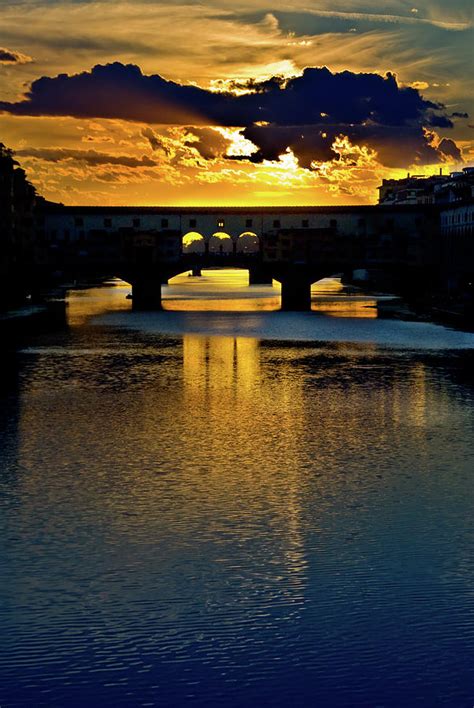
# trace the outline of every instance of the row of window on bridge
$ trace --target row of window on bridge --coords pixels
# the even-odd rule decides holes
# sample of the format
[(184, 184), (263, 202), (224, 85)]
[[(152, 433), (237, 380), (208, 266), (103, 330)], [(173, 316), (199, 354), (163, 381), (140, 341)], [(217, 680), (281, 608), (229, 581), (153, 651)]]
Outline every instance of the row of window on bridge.
[[(74, 224), (77, 227), (84, 227), (84, 219), (81, 217), (75, 217)], [(113, 225), (111, 218), (103, 218), (103, 226), (110, 229)], [(188, 220), (188, 228), (197, 228), (197, 219), (192, 218)], [(131, 225), (135, 228), (141, 228), (141, 222), (140, 218), (134, 218)], [(245, 219), (245, 228), (252, 228), (254, 225), (254, 219)], [(161, 221), (161, 228), (165, 229), (169, 227), (169, 219), (163, 218)], [(225, 220), (218, 220), (216, 224), (217, 229), (225, 229)], [(281, 228), (281, 219), (276, 219), (272, 221), (273, 228)], [(309, 228), (309, 219), (301, 219), (301, 228)], [(337, 220), (331, 219), (329, 223), (330, 228), (337, 228)], [(359, 226), (365, 225), (365, 219), (359, 219)]]
[[(84, 227), (84, 217), (74, 217), (74, 226), (79, 229)], [(187, 223), (187, 228), (195, 230), (198, 226), (198, 220), (195, 218), (190, 218)], [(111, 228), (114, 226), (112, 217), (104, 217), (103, 222), (103, 228)], [(131, 228), (140, 228), (143, 226), (141, 218), (132, 218)], [(160, 228), (165, 229), (170, 228), (170, 220), (167, 218), (161, 218), (160, 223)], [(245, 220), (245, 228), (252, 228), (256, 226), (254, 219), (249, 218)], [(366, 228), (366, 218), (358, 218), (357, 225), (359, 229)], [(337, 219), (330, 219), (328, 224), (330, 229), (335, 229), (339, 226)], [(300, 228), (310, 228), (310, 220), (306, 218), (301, 220)], [(221, 219), (216, 222), (216, 229), (222, 231), (225, 227), (225, 221)], [(274, 219), (271, 226), (276, 229), (282, 227), (282, 223), (281, 219)], [(36, 225), (41, 226), (45, 224), (45, 218), (40, 216), (36, 218)], [(394, 219), (387, 219), (386, 224), (387, 228), (392, 228), (394, 224)], [(123, 227), (122, 221), (119, 228)]]

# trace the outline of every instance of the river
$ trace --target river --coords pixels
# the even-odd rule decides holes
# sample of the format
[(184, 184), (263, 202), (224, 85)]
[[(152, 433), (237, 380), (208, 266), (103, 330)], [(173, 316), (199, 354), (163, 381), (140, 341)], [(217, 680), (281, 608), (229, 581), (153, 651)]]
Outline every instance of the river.
[(338, 285), (328, 283), (315, 294), (313, 313), (277, 313), (278, 292), (267, 286), (248, 288), (235, 275), (219, 273), (202, 280), (179, 278), (166, 289), (164, 313), (132, 313), (124, 284), (69, 292), (67, 328), (26, 337), (4, 361), (0, 392), (0, 567), (0, 706), (64, 707), (105, 706), (317, 706), (323, 708), (470, 708), (474, 701), (474, 449), (474, 335), (427, 323), (380, 319), (375, 298), (338, 295)]

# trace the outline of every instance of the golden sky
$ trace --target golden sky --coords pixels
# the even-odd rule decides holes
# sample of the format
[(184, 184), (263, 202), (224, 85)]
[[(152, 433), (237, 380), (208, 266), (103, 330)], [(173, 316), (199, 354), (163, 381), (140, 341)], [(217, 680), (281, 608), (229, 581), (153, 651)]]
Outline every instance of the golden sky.
[(201, 2), (20, 0), (0, 1), (0, 141), (15, 150), (29, 177), (45, 197), (71, 204), (178, 204), (267, 205), (372, 203), (377, 199), (376, 188), (383, 177), (459, 168), (474, 161), (473, 60), (473, 0), (424, 0), (412, 3), (402, 0), (294, 1), (284, 2), (207, 0)]

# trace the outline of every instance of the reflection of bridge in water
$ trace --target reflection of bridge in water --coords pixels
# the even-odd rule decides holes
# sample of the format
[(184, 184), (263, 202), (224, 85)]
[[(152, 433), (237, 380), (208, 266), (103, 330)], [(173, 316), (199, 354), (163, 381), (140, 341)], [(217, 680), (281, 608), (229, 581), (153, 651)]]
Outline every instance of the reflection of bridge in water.
[(276, 279), (281, 285), (281, 307), (287, 310), (309, 310), (311, 305), (311, 284), (325, 277), (339, 274), (350, 280), (354, 271), (360, 269), (377, 275), (390, 290), (401, 291), (411, 288), (424, 289), (428, 280), (436, 278), (436, 265), (439, 259), (437, 233), (438, 213), (424, 206), (369, 207), (183, 208), (158, 207), (68, 207), (46, 205), (43, 219), (43, 246), (39, 249), (38, 260), (44, 270), (65, 273), (91, 273), (119, 277), (132, 284), (134, 308), (159, 309), (162, 305), (161, 286), (180, 273), (190, 271), (197, 275), (204, 268), (243, 268), (249, 270), (249, 284), (264, 284)]

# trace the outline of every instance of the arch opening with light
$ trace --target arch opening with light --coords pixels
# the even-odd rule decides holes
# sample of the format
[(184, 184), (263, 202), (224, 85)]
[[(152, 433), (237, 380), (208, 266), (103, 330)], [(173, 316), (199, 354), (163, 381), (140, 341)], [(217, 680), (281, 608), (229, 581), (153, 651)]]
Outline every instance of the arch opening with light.
[(182, 239), (182, 245), (183, 253), (198, 253), (203, 254), (205, 251), (205, 242), (204, 238), (199, 232), (192, 231), (185, 234)]
[(216, 232), (210, 237), (209, 242), (209, 253), (220, 254), (231, 254), (233, 251), (233, 242), (229, 234), (222, 232)]
[(249, 231), (245, 231), (238, 237), (237, 242), (237, 253), (252, 253), (254, 254), (260, 252), (260, 240), (258, 236), (253, 232)]

